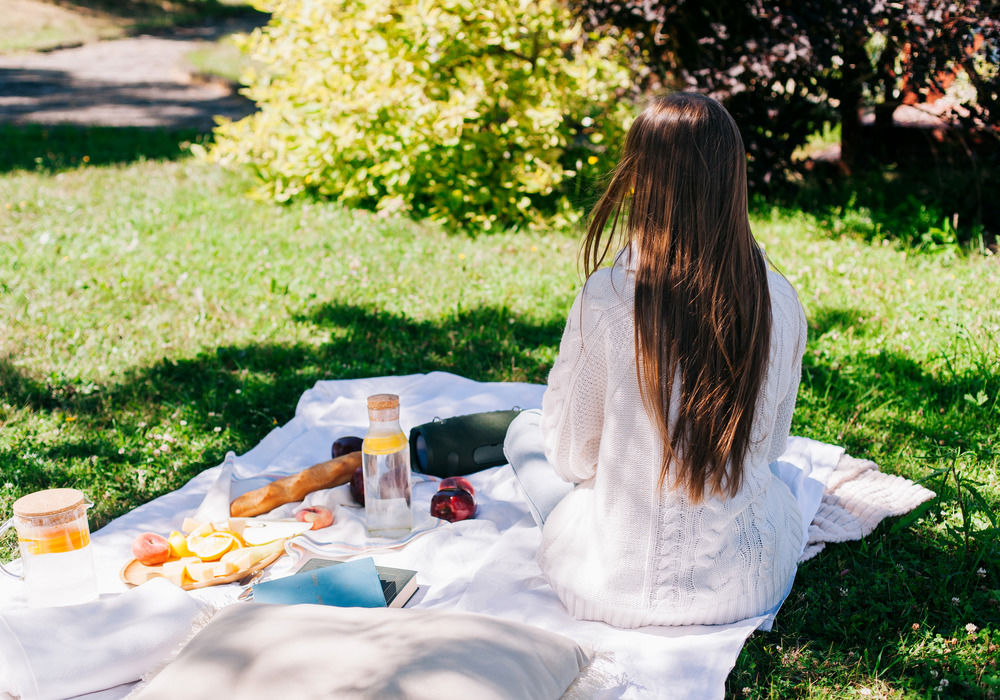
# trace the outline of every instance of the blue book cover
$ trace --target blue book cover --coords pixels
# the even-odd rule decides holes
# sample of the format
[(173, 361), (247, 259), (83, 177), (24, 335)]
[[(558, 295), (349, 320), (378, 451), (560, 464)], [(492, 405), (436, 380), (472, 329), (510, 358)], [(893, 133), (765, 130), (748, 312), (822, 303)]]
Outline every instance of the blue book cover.
[(283, 604), (300, 604), (305, 603), (329, 605), (344, 607), (386, 607), (386, 601), (379, 575), (373, 559), (369, 557), (331, 566), (300, 572), (287, 577), (258, 583), (253, 586), (253, 601), (262, 603)]

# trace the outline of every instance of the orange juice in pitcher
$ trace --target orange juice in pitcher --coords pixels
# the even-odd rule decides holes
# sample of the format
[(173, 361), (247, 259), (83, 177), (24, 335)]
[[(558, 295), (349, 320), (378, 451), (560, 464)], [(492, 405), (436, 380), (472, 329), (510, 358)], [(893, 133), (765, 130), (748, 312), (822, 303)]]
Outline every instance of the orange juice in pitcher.
[[(0, 535), (13, 525), (17, 533), (22, 569), (21, 577), (26, 585), (28, 604), (34, 607), (69, 605), (90, 601), (97, 598), (96, 576), (86, 511), (92, 504), (79, 490), (64, 488), (36, 492), (18, 499), (13, 505), (14, 517), (0, 527)], [(0, 564), (4, 574), (16, 576)]]

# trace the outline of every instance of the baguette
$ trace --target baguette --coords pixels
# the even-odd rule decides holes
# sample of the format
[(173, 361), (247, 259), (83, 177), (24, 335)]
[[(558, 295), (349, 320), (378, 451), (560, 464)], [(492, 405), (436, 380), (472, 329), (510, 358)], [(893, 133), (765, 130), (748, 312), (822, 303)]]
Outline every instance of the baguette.
[(311, 492), (322, 489), (331, 488), (349, 482), (357, 468), (362, 465), (362, 453), (357, 451), (314, 465), (295, 474), (276, 480), (268, 485), (241, 495), (231, 503), (230, 512), (232, 517), (251, 517), (268, 512), (281, 505), (302, 500)]

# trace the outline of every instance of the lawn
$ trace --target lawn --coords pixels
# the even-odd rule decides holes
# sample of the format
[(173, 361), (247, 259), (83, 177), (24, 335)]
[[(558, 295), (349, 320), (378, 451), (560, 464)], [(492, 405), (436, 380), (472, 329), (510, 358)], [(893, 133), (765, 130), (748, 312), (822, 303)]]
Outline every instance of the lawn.
[[(126, 130), (0, 129), (0, 402), (0, 506), (5, 513), (18, 496), (48, 486), (79, 486), (96, 502), (91, 523), (95, 528), (219, 463), (227, 450), (243, 453), (292, 416), (297, 398), (317, 380), (445, 370), (480, 380), (543, 381), (555, 355), (567, 311), (580, 282), (576, 264), (578, 231), (544, 230), (473, 236), (327, 203), (270, 204), (246, 199), (247, 178), (187, 157), (183, 146), (198, 134)], [(884, 471), (922, 480), (940, 496), (912, 517), (892, 519), (863, 541), (833, 545), (803, 566), (774, 631), (752, 636), (727, 684), (736, 697), (866, 697), (993, 696), (1000, 692), (997, 645), (1000, 639), (1000, 551), (996, 523), (1000, 502), (1000, 310), (995, 303), (1000, 277), (997, 256), (948, 247), (914, 252), (895, 242), (921, 237), (892, 229), (909, 221), (858, 207), (812, 207), (810, 213), (756, 201), (753, 228), (774, 261), (798, 289), (811, 327), (793, 433), (845, 446), (852, 455), (876, 461)], [(9, 538), (0, 551), (9, 559), (15, 543)]]

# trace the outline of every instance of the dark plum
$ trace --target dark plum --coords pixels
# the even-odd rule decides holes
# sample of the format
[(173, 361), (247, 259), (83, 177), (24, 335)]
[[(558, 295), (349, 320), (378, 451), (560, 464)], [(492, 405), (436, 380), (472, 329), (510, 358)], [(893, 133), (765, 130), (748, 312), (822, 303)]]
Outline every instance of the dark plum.
[(363, 472), (363, 468), (359, 466), (355, 471), (350, 482), (350, 493), (355, 502), (364, 507), (365, 501), (365, 494)]
[(361, 451), (362, 448), (363, 438), (352, 436), (344, 436), (336, 439), (332, 444), (331, 452), (333, 459), (350, 453)]

